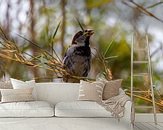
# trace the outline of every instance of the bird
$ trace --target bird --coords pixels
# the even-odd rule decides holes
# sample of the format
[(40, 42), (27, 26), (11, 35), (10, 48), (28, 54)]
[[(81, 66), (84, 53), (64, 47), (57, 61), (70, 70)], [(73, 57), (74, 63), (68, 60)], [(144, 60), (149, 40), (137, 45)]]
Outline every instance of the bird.
[[(94, 33), (94, 31), (90, 29), (88, 29), (86, 30), (77, 32), (74, 36), (72, 40), (71, 46), (68, 48), (64, 56), (63, 61), (63, 67), (66, 71), (69, 74), (73, 76), (83, 77), (87, 77), (91, 67), (91, 53), (90, 42), (90, 38)], [(71, 77), (67, 75), (64, 75), (63, 77), (63, 81), (66, 82), (73, 82), (75, 83), (80, 81), (80, 79), (76, 79)]]

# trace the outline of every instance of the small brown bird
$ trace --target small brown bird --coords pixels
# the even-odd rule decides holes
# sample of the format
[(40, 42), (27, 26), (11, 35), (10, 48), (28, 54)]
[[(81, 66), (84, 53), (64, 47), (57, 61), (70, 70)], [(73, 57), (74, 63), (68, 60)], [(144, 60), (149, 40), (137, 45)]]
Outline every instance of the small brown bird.
[[(91, 58), (91, 50), (89, 44), (90, 46), (90, 41), (89, 41), (92, 34), (93, 36), (94, 32), (93, 30), (85, 30), (83, 31), (79, 31), (78, 34), (77, 32), (73, 38), (72, 43), (72, 44), (67, 50), (63, 59), (64, 69), (71, 75), (81, 77), (87, 77), (88, 74), (90, 70)], [(68, 82), (79, 82), (80, 80), (68, 77), (69, 76), (64, 76), (63, 79), (63, 81)]]

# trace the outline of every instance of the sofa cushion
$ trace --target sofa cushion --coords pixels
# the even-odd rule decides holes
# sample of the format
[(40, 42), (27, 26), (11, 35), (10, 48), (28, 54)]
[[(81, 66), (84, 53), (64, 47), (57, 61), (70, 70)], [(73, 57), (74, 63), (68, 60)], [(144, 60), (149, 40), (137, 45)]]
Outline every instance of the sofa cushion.
[(92, 101), (74, 101), (72, 102), (61, 102), (56, 104), (55, 109), (55, 116), (60, 117), (112, 117), (110, 112), (105, 110), (105, 108), (101, 106), (97, 103)]
[(16, 79), (10, 78), (13, 88), (14, 89), (22, 89), (33, 88), (33, 90), (32, 94), (35, 100), (37, 100), (37, 94), (36, 89), (35, 80), (25, 81), (18, 80)]
[[(0, 89), (12, 89), (13, 88), (11, 82), (12, 81), (0, 81)], [(1, 91), (0, 93), (0, 102), (1, 100)]]
[(105, 84), (104, 83), (100, 81), (92, 82), (92, 83), (81, 80), (80, 82), (79, 95), (78, 100), (97, 101), (101, 101), (102, 99), (102, 95), (103, 89)]
[(119, 93), (119, 88), (121, 87), (122, 79), (118, 79), (116, 80), (112, 80), (108, 81), (104, 80), (103, 81), (105, 84), (103, 92), (103, 100), (106, 100), (110, 98), (118, 95)]
[(54, 116), (54, 112), (53, 108), (48, 102), (42, 101), (35, 101), (31, 102), (21, 102), (5, 103), (1, 103), (0, 106), (0, 117), (49, 117)]
[(11, 81), (0, 81), (0, 89), (12, 89), (13, 87), (11, 83)]
[(23, 81), (12, 78), (10, 78), (12, 84), (14, 89), (18, 89), (25, 88), (34, 87), (35, 85), (35, 80)]
[(26, 89), (0, 89), (2, 97), (1, 101), (2, 103), (11, 102), (21, 102), (28, 101), (32, 101), (34, 100), (32, 96), (32, 94), (33, 88), (28, 88)]

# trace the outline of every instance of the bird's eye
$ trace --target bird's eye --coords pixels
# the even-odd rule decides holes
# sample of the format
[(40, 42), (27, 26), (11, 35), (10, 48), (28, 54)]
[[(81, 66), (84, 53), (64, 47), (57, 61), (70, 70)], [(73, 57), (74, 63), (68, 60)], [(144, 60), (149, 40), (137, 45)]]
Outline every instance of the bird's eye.
[(84, 31), (87, 32), (87, 30)]

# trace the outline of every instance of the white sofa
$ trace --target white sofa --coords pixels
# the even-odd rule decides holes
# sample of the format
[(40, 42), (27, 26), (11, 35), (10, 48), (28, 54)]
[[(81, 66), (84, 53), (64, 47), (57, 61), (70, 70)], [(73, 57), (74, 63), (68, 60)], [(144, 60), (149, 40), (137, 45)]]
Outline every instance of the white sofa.
[[(9, 107), (13, 103), (4, 103), (0, 104), (0, 130), (91, 130), (89, 129), (98, 130), (120, 130), (118, 129), (125, 130), (129, 130), (131, 122), (131, 109), (132, 103), (129, 101), (126, 102), (124, 116), (120, 120), (120, 122), (116, 119), (112, 117), (110, 112), (106, 111), (103, 107), (94, 102), (84, 101), (77, 101), (78, 97), (79, 85), (78, 83), (36, 83), (37, 101), (33, 102), (23, 102), (14, 104), (14, 107)], [(120, 90), (120, 93), (124, 91)], [(28, 107), (30, 109), (24, 109)], [(7, 107), (3, 105), (8, 105)], [(14, 108), (10, 110), (9, 108)], [(14, 110), (17, 109), (17, 111)], [(18, 110), (21, 109), (21, 111)]]

